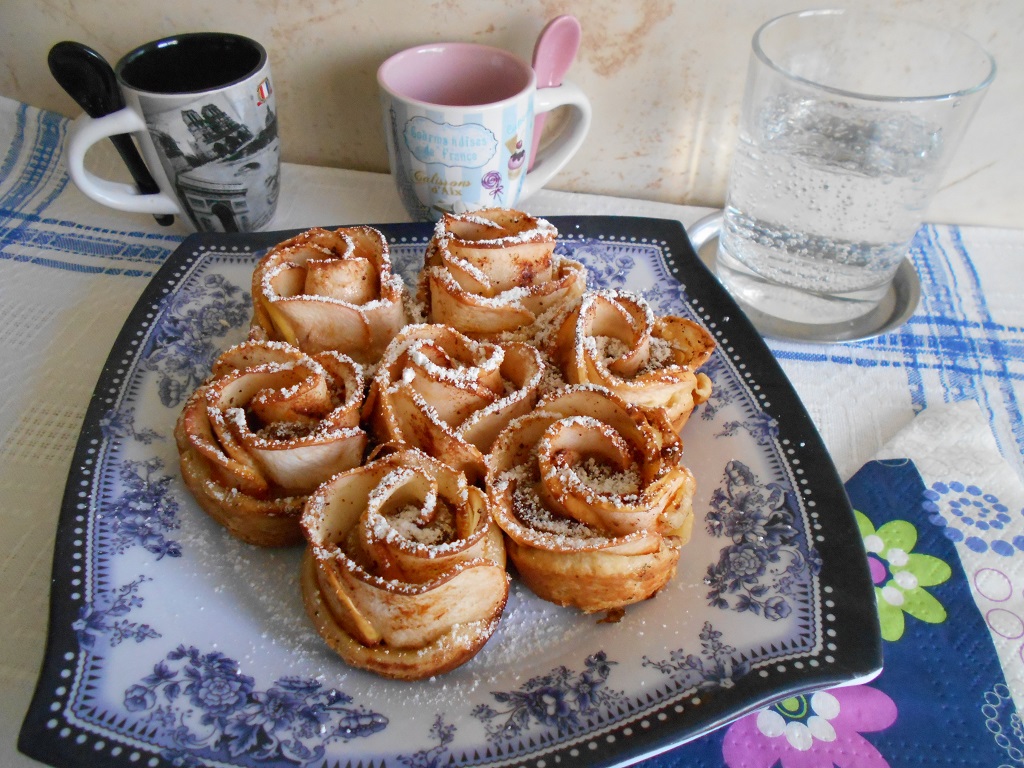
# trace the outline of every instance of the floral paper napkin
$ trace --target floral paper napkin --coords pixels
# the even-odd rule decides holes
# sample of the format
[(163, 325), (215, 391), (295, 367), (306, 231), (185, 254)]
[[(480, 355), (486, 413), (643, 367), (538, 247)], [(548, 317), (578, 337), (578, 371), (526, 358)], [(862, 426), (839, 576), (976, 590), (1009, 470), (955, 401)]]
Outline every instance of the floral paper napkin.
[(972, 401), (927, 409), (845, 484), (868, 554), (883, 635), (884, 669), (872, 682), (787, 699), (643, 764), (649, 768), (724, 766), (731, 768), (881, 768), (903, 766), (1007, 766), (1024, 764), (1024, 729), (1016, 705), (1024, 701), (1024, 486), (1002, 458), (979, 407)]
[[(879, 452), (877, 459), (890, 461), (909, 456), (926, 485), (920, 500), (920, 521), (935, 527), (955, 547), (976, 604), (995, 646), (1013, 698), (1019, 707), (1024, 705), (1024, 488), (1014, 470), (1003, 460), (982, 411), (973, 400), (925, 410)], [(883, 636), (886, 612), (892, 610), (882, 606)], [(925, 611), (937, 617), (933, 609)]]

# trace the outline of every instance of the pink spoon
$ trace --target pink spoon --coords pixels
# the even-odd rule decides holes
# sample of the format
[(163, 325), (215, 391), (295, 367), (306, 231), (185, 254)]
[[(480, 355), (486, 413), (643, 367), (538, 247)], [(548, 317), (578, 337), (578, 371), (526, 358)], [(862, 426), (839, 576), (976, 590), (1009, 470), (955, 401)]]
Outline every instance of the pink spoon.
[[(565, 74), (570, 67), (577, 54), (581, 40), (581, 25), (573, 15), (561, 15), (548, 22), (539, 35), (534, 48), (532, 64), (536, 74), (538, 88), (561, 86)], [(542, 114), (535, 117), (532, 143), (528, 169), (533, 167), (545, 120), (547, 114)]]

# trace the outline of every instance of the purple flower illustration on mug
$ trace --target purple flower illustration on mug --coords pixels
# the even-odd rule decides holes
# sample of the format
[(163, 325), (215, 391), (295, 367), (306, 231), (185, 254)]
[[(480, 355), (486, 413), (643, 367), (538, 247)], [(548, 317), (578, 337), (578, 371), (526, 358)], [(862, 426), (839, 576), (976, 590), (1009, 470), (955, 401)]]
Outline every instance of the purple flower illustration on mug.
[(493, 198), (497, 198), (503, 192), (502, 179), (500, 172), (496, 171), (490, 171), (481, 179), (481, 184), (484, 189), (490, 190)]

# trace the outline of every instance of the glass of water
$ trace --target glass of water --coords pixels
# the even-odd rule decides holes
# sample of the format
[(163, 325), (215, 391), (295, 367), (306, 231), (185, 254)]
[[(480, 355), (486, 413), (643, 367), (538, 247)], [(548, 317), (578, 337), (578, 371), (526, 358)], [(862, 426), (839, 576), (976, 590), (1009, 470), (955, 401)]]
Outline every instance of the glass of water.
[(778, 318), (792, 327), (843, 327), (871, 313), (886, 294), (965, 130), (996, 70), (993, 60), (976, 41), (956, 31), (849, 10), (818, 10), (786, 14), (766, 23), (755, 33), (716, 263), (719, 278), (749, 314)]

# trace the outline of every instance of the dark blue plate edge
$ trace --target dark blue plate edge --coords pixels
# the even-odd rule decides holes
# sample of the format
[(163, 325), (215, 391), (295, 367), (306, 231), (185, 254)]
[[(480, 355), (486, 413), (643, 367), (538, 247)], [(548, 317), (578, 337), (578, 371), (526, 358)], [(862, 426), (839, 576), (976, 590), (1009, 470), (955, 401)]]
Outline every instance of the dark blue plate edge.
[[(781, 435), (800, 447), (805, 476), (815, 478), (815, 498), (822, 513), (823, 536), (814, 543), (822, 557), (821, 582), (850, 588), (833, 592), (832, 624), (848, 634), (834, 638), (833, 662), (780, 685), (770, 676), (745, 675), (728, 690), (701, 694), (701, 706), (676, 713), (674, 703), (617, 721), (613, 733), (644, 719), (648, 727), (602, 742), (600, 750), (576, 757), (569, 752), (588, 738), (544, 750), (546, 764), (608, 768), (633, 763), (662, 753), (787, 696), (873, 678), (882, 668), (882, 649), (872, 585), (861, 539), (843, 484), (806, 409), (759, 333), (693, 250), (682, 223), (670, 219), (606, 216), (546, 217), (565, 238), (632, 239), (666, 243), (669, 268), (724, 332), (771, 396), (766, 411), (780, 422)], [(76, 654), (79, 646), (71, 625), (77, 616), (77, 602), (70, 599), (72, 536), (77, 510), (77, 470), (85, 461), (92, 441), (101, 439), (100, 419), (108, 408), (106, 394), (112, 387), (116, 368), (137, 328), (146, 325), (146, 314), (161, 301), (170, 278), (196, 250), (243, 246), (256, 255), (306, 228), (246, 234), (199, 233), (188, 236), (158, 270), (129, 315), (103, 367), (76, 446), (58, 522), (52, 571), (49, 622), (44, 658), (35, 691), (19, 735), (18, 749), (29, 757), (60, 768), (82, 765), (115, 768), (143, 764), (148, 757), (160, 757), (160, 753), (127, 746), (118, 756), (75, 741), (75, 732), (62, 739), (46, 722), (59, 717), (64, 701), (52, 693), (61, 685), (65, 654)], [(434, 229), (429, 223), (391, 224), (371, 224), (391, 239), (426, 240)], [(523, 755), (511, 762), (528, 765), (532, 758)], [(143, 757), (130, 760), (131, 752), (140, 752)]]

